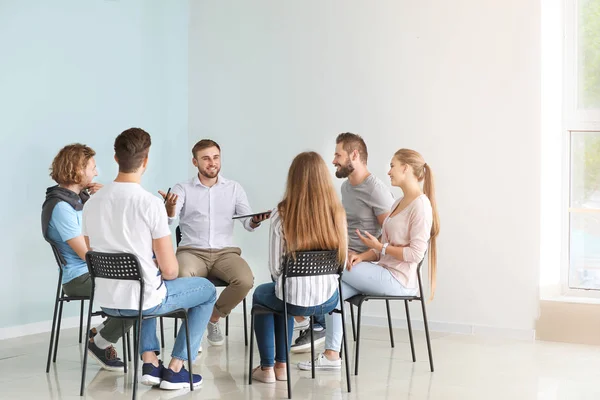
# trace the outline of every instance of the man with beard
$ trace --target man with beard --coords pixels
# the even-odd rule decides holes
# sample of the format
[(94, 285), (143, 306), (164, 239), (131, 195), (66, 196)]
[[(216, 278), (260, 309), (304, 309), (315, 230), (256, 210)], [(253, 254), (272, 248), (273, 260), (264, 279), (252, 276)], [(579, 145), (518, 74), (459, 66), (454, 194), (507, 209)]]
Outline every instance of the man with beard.
[[(217, 278), (229, 284), (219, 296), (207, 327), (209, 344), (218, 346), (225, 342), (219, 324), (220, 318), (226, 317), (245, 297), (253, 286), (254, 279), (251, 269), (241, 255), (241, 249), (233, 246), (233, 216), (252, 214), (245, 191), (241, 185), (220, 175), (221, 157), (220, 147), (214, 140), (204, 139), (195, 144), (192, 150), (193, 157), (192, 163), (198, 170), (198, 174), (188, 181), (175, 185), (170, 193), (159, 192), (165, 200), (170, 224), (178, 217), (182, 238), (176, 254), (179, 265), (179, 277), (212, 277)], [(270, 215), (265, 214), (241, 220), (246, 230), (253, 232)]]
[[(361, 136), (348, 132), (339, 134), (336, 139), (336, 146), (333, 163), (336, 168), (335, 174), (337, 178), (348, 178), (343, 183), (341, 189), (342, 203), (346, 211), (348, 230), (348, 239), (349, 253), (361, 253), (369, 249), (358, 237), (357, 229), (362, 232), (366, 231), (376, 237), (380, 237), (382, 224), (389, 214), (394, 201), (390, 188), (379, 179), (370, 173), (367, 167), (368, 151), (365, 143)], [(302, 331), (291, 348), (291, 353), (299, 353), (310, 351), (310, 331), (307, 329)], [(319, 316), (315, 318), (314, 330), (315, 344), (319, 344), (325, 342), (325, 321), (323, 316)], [(296, 319), (297, 325), (308, 327), (308, 320), (302, 321)]]

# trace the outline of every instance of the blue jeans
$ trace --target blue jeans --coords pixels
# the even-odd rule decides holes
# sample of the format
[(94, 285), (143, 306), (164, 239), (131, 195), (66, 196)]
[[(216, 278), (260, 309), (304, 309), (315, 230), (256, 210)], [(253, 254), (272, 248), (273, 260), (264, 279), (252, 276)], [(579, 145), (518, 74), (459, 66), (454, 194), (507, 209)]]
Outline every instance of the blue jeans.
[[(160, 305), (142, 311), (144, 316), (165, 314), (182, 308), (188, 310), (188, 322), (190, 330), (190, 343), (191, 357), (192, 363), (198, 352), (200, 343), (216, 302), (216, 290), (214, 285), (205, 278), (195, 277), (187, 277), (168, 281), (164, 281), (167, 290), (167, 294)], [(156, 333), (156, 318), (143, 320), (141, 330), (141, 341), (139, 350), (140, 354), (151, 351), (159, 353), (160, 345)], [(172, 352), (172, 357), (182, 360), (188, 360), (185, 323), (181, 325)], [(102, 308), (105, 313), (113, 316), (138, 317), (138, 310)]]
[[(418, 289), (406, 288), (394, 277), (390, 271), (381, 266), (371, 262), (362, 262), (353, 266), (350, 271), (345, 270), (343, 274), (341, 283), (343, 299), (340, 299), (342, 303), (349, 298), (359, 294), (378, 295), (386, 296), (391, 295), (400, 296), (416, 294)], [(335, 312), (333, 315), (326, 315), (327, 327), (326, 336), (325, 349), (339, 352), (341, 347), (343, 334), (341, 315)], [(336, 305), (336, 308), (340, 309), (340, 305)]]
[[(286, 362), (285, 331), (285, 321), (282, 315), (273, 314), (259, 315), (255, 315), (255, 322), (254, 327), (261, 360), (261, 367), (273, 367), (275, 362)], [(294, 316), (300, 316), (323, 315), (333, 310), (338, 302), (338, 291), (336, 290), (332, 297), (324, 303), (320, 305), (308, 307), (297, 306), (289, 303), (287, 304), (288, 316), (288, 349), (291, 344), (293, 332)], [(265, 306), (276, 311), (284, 312), (284, 302), (275, 296), (275, 282), (262, 284), (256, 288), (253, 295), (253, 305), (257, 304)]]

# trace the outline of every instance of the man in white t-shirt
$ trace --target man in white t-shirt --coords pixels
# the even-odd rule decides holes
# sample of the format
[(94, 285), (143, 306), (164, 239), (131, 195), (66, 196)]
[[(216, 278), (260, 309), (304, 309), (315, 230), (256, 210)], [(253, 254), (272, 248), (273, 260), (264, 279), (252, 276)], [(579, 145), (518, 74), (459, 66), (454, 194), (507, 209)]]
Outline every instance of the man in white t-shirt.
[[(180, 329), (175, 342), (168, 367), (164, 367), (157, 357), (160, 347), (156, 333), (156, 318), (142, 321), (140, 351), (143, 362), (141, 383), (148, 385), (159, 385), (163, 389), (179, 389), (189, 386), (189, 373), (183, 366), (185, 360), (194, 360), (216, 299), (216, 288), (204, 277), (178, 278), (179, 266), (173, 249), (168, 221), (163, 202), (142, 188), (141, 178), (147, 167), (151, 141), (150, 134), (139, 128), (131, 128), (120, 134), (114, 142), (115, 158), (119, 166), (119, 172), (114, 182), (107, 185), (84, 205), (82, 231), (89, 248), (94, 251), (112, 253), (125, 252), (135, 254), (140, 260), (144, 282), (143, 315), (156, 315), (182, 308), (188, 309), (190, 335), (191, 355), (187, 355), (185, 325)], [(139, 282), (96, 279), (95, 300), (108, 315), (137, 317), (140, 297)], [(196, 386), (201, 385), (202, 377), (194, 373), (193, 381)]]

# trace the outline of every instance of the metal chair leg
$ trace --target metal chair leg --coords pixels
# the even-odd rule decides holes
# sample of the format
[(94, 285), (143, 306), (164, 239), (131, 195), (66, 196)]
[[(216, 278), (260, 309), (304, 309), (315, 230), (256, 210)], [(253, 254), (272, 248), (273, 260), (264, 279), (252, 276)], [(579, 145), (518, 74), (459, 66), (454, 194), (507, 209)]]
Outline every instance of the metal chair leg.
[(59, 282), (55, 302), (54, 309), (52, 326), (50, 339), (49, 344), (47, 363), (46, 369), (46, 373), (49, 373), (51, 356), (52, 354), (54, 338), (57, 321), (57, 317), (59, 302), (60, 287), (61, 287), (60, 280)]
[(349, 303), (350, 313), (351, 311), (351, 318), (352, 326), (353, 338), (355, 342), (357, 339), (357, 337), (355, 323), (354, 311), (352, 303)]
[(389, 300), (386, 299), (386, 305), (388, 322), (391, 347), (394, 348), (394, 339), (392, 325), (391, 314), (390, 309), (390, 305)]
[(160, 321), (159, 319), (160, 324), (161, 340), (161, 349), (164, 349), (165, 347), (164, 334), (164, 330), (163, 317), (160, 317)]
[[(289, 351), (288, 334), (289, 327), (287, 321), (288, 323), (287, 303), (284, 304), (285, 337), (286, 361), (287, 385), (288, 395), (288, 399), (292, 398), (291, 375), (289, 359), (290, 357)], [(284, 290), (284, 297), (285, 295), (285, 288)]]
[[(84, 300), (81, 300), (80, 303), (80, 314), (79, 333), (79, 343), (82, 343), (82, 336), (83, 322), (84, 304)], [(86, 338), (88, 336), (87, 332), (86, 334)]]
[(226, 336), (228, 336), (229, 330), (229, 314), (226, 318)]
[(254, 336), (254, 313), (252, 309), (250, 318), (251, 324), (250, 328), (249, 359), (248, 381), (249, 385), (252, 385), (252, 378), (253, 358)]
[(190, 387), (190, 391), (194, 390), (193, 386), (193, 382), (192, 357), (190, 342), (190, 333), (187, 314), (184, 319), (186, 330), (186, 342), (188, 359), (189, 379)]
[(177, 336), (178, 320), (177, 318), (174, 318), (174, 338), (178, 337)]
[(412, 359), (413, 362), (416, 362), (416, 358), (415, 351), (413, 336), (411, 319), (410, 314), (408, 302), (406, 299), (405, 301), (404, 301), (406, 314), (409, 337), (411, 349)]
[[(347, 346), (346, 326), (345, 323), (345, 311), (343, 301), (340, 301), (341, 307), (342, 329), (343, 334), (342, 339), (342, 344), (343, 352), (346, 356), (345, 364), (346, 370), (346, 375), (348, 392), (351, 393), (350, 370), (350, 363), (349, 354)], [(340, 299), (342, 298), (341, 291), (341, 284), (340, 287)], [(340, 358), (342, 353), (340, 348)], [(352, 304), (350, 307), (352, 308)]]
[[(86, 347), (84, 350), (84, 356), (83, 360), (81, 380), (80, 389), (80, 396), (84, 396), (85, 384), (85, 380), (87, 368), (88, 351), (87, 350), (87, 344), (86, 342)], [(87, 328), (86, 333), (87, 331), (88, 333), (91, 328), (91, 320), (93, 311), (92, 310), (93, 302), (91, 299), (89, 302), (89, 308), (87, 322)]]
[(130, 334), (129, 330), (126, 334), (127, 348), (127, 353), (128, 361), (131, 362), (132, 360), (132, 355), (131, 350), (132, 352), (131, 345)]
[(132, 399), (136, 399), (137, 388), (138, 382), (138, 370), (140, 357), (139, 356), (139, 349), (141, 338), (142, 318), (138, 318), (137, 321), (138, 326), (137, 326), (135, 342), (136, 342), (135, 350), (134, 365), (134, 370), (133, 375), (134, 373), (133, 392)]
[(245, 345), (246, 347), (248, 346), (248, 342), (247, 323), (247, 307), (246, 298), (244, 298), (243, 302), (243, 306), (244, 330), (244, 335)]
[(362, 304), (361, 302), (358, 306), (357, 328), (356, 344), (355, 357), (355, 375), (358, 375), (359, 362), (359, 358), (360, 340), (361, 324), (362, 308)]
[(123, 354), (124, 372), (126, 375), (127, 371), (127, 344), (125, 328), (125, 320), (122, 320), (122, 334), (121, 338), (123, 346)]
[(55, 341), (53, 355), (53, 360), (54, 364), (56, 362), (57, 352), (60, 334), (62, 318), (62, 314), (63, 306), (64, 302), (61, 301), (59, 307), (59, 311), (57, 323), (57, 327), (55, 333)]
[[(312, 379), (315, 379), (315, 367), (314, 340), (313, 321), (313, 317), (312, 314), (309, 318), (309, 327), (311, 338), (311, 369)], [(287, 341), (287, 336), (286, 339)]]
[(426, 311), (425, 300), (426, 299), (422, 298), (421, 301), (424, 324), (424, 326), (426, 335), (426, 339), (428, 351), (430, 367), (431, 372), (434, 372), (434, 366), (433, 362), (431, 345), (430, 338), (428, 323)]

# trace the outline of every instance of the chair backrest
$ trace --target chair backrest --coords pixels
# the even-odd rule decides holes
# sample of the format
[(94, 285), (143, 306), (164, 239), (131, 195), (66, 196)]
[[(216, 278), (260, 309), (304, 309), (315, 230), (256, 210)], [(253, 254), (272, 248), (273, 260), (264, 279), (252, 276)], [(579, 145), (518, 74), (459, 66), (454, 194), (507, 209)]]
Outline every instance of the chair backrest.
[(143, 286), (143, 281), (141, 273), (141, 265), (137, 256), (130, 253), (107, 253), (91, 251), (86, 253), (86, 260), (91, 277), (98, 278), (120, 280), (132, 280), (139, 281)]
[(96, 278), (115, 280), (136, 281), (140, 284), (139, 313), (138, 317), (141, 321), (144, 301), (144, 281), (141, 272), (141, 265), (137, 256), (130, 253), (106, 253), (102, 252), (88, 251), (86, 254), (86, 260), (92, 283), (92, 289), (90, 301), (90, 311), (93, 304), (95, 294)]
[(182, 239), (182, 235), (181, 231), (180, 226), (177, 226), (176, 231), (176, 243), (177, 247), (178, 247)]
[(283, 262), (283, 277), (294, 277), (311, 276), (326, 275), (341, 274), (343, 267), (340, 263), (338, 257), (338, 250), (325, 250), (323, 251), (300, 251), (295, 253), (295, 258), (291, 255), (285, 255)]
[(50, 241), (48, 241), (51, 247), (57, 264), (61, 270), (67, 265), (66, 261), (58, 249), (55, 244)]

